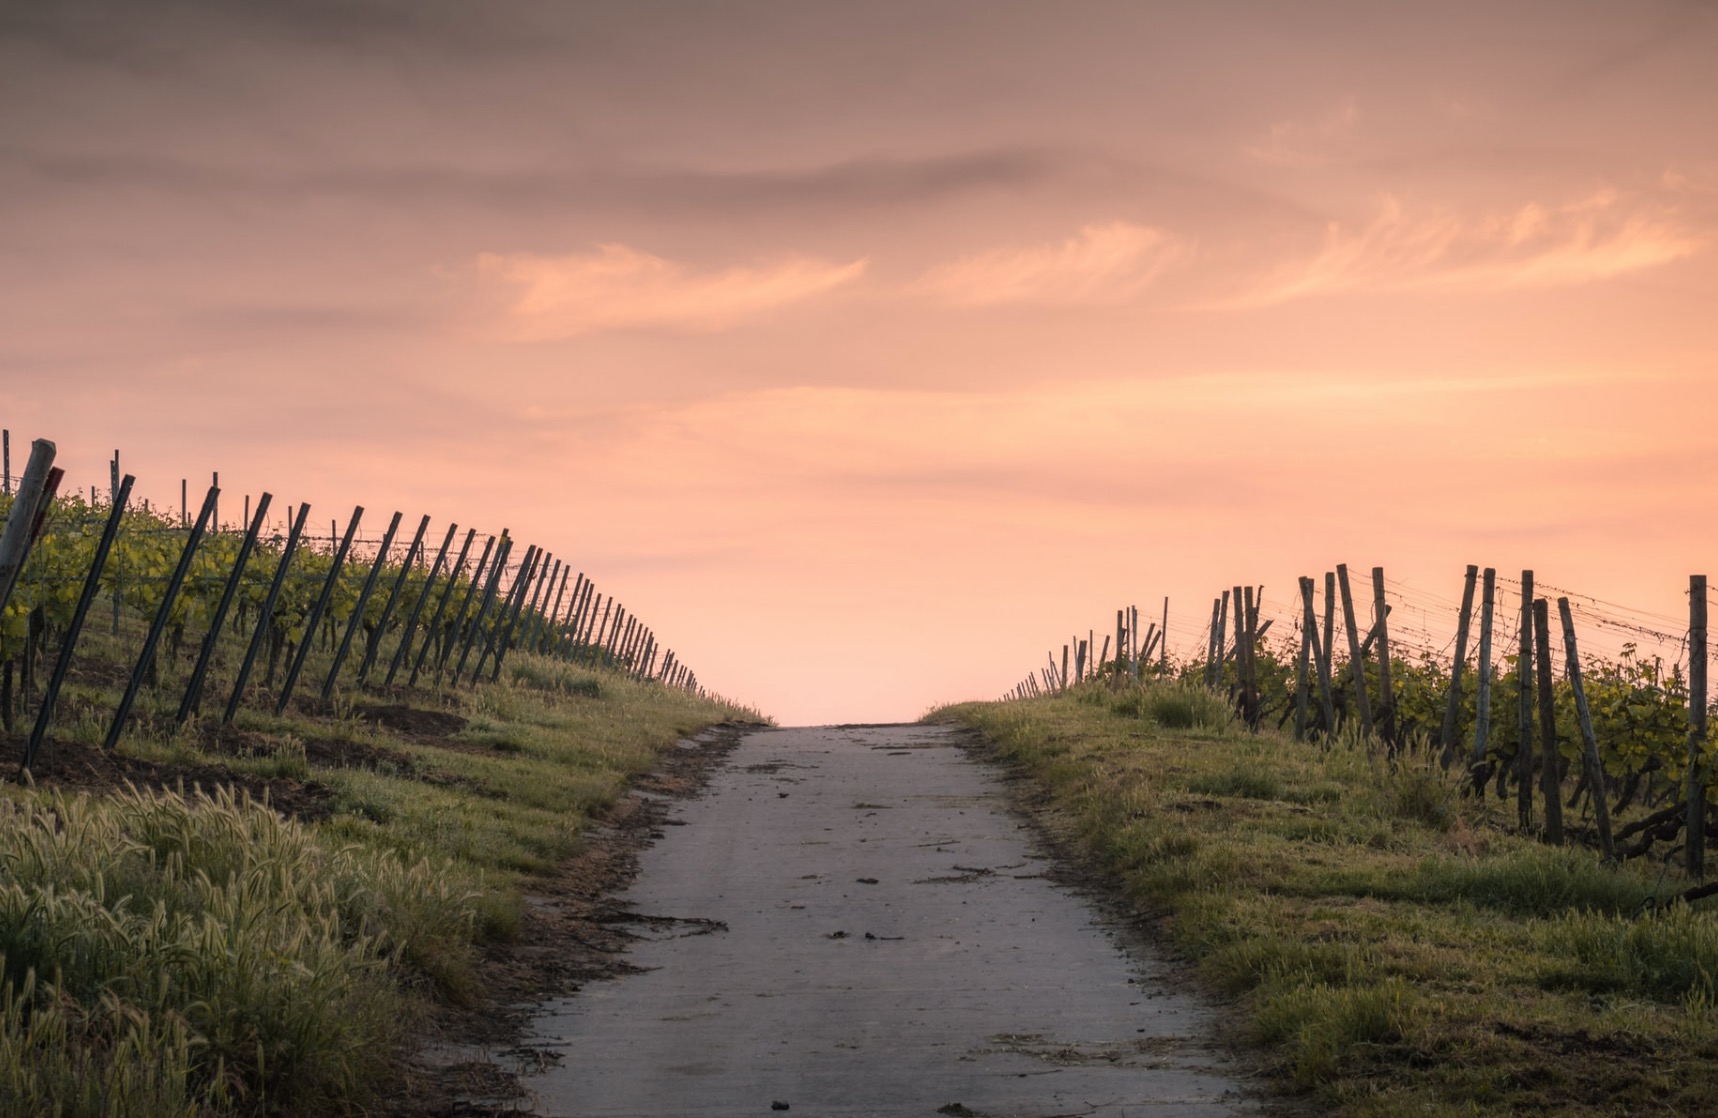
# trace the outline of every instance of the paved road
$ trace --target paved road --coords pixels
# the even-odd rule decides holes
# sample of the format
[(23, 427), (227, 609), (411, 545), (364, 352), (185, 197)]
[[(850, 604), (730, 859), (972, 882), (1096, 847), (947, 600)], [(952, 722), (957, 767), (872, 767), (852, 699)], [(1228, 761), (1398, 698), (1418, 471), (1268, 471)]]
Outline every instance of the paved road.
[(1106, 926), (1105, 917), (1074, 892), (1045, 878), (1046, 857), (1008, 805), (1001, 782), (956, 747), (957, 732), (934, 726), (765, 730), (746, 737), (702, 798), (679, 805), (664, 838), (644, 854), (640, 878), (622, 900), (648, 920), (629, 960), (649, 972), (587, 985), (577, 997), (550, 1003), (535, 1023), (532, 1043), (562, 1056), (557, 1065), (525, 1082), (538, 1098), (536, 1113), (566, 1118), (769, 1115), (787, 1103), (790, 1116), (1070, 1116), (1213, 1116), (1257, 1113), (1205, 1042), (1215, 1025), (1208, 1009), (1161, 984), (1162, 968)]

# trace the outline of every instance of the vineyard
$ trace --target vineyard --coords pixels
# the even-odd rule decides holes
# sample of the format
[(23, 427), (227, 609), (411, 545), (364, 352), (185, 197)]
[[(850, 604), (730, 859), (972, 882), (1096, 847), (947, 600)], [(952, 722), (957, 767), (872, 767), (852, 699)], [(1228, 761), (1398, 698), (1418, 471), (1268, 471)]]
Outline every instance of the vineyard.
[(38, 440), (22, 477), (0, 468), (0, 743), (10, 779), (0, 784), (0, 1116), (369, 1114), (412, 1079), (404, 1062), (439, 1015), (478, 1003), (484, 950), (519, 941), (535, 925), (523, 891), (578, 852), (584, 834), (675, 741), (714, 723), (756, 714), (714, 698), (650, 626), (547, 548), (397, 513), (369, 537), (362, 507), (313, 536), (310, 508), (245, 497), (239, 525), (221, 523), (218, 485), (197, 506), (168, 511), (131, 498), (135, 482), (111, 463), (108, 492), (64, 493), (53, 444)]
[[(304, 687), (326, 705), (341, 686), (386, 688), (495, 682), (510, 651), (521, 649), (567, 662), (595, 665), (700, 693), (695, 672), (658, 644), (654, 631), (564, 561), (533, 545), (519, 557), (507, 531), (488, 537), (473, 556), (477, 530), (447, 525), (438, 548), (429, 548), (427, 514), (405, 544), (398, 512), (367, 556), (360, 556), (361, 506), (322, 547), (306, 533), (310, 507), (300, 504), (284, 525), (270, 525), (271, 494), (263, 493), (240, 531), (213, 523), (221, 491), (211, 486), (195, 520), (128, 504), (133, 478), (117, 476), (106, 508), (75, 495), (58, 496), (52, 445), (39, 442), (16, 493), (0, 497), (8, 529), (0, 548), (0, 715), (7, 733), (34, 715), (21, 765), (30, 769), (55, 723), (92, 726), (108, 715), (101, 745), (110, 750), (129, 729), (164, 735), (188, 725), (216, 734), (248, 706), (283, 712)], [(77, 682), (110, 671), (116, 654), (130, 663), (122, 698), (106, 713)], [(111, 606), (111, 624), (91, 621), (99, 606)], [(80, 642), (92, 653), (79, 663)]]
[(1376, 1118), (1404, 1114), (1718, 1115), (1708, 1084), (1718, 1049), (1718, 885), (1707, 878), (1705, 848), (1713, 837), (1713, 740), (1705, 577), (1690, 578), (1686, 618), (1666, 617), (1470, 567), (1455, 601), (1389, 580), (1377, 569), (1365, 601), (1340, 566), (1323, 580), (1300, 578), (1299, 592), (1272, 613), (1261, 587), (1235, 587), (1214, 598), (1205, 625), (1139, 620), (1137, 609), (1117, 610), (1113, 635), (1077, 634), (996, 702), (949, 707), (934, 716), (980, 730), (1070, 822), (1071, 840), (1186, 957), (1211, 989), (1235, 1000), (1239, 1042), (1255, 1047), (1278, 1089), (1314, 1098), (1323, 1112)]
[[(1222, 693), (1250, 729), (1292, 730), (1295, 740), (1325, 740), (1348, 732), (1393, 755), (1406, 750), (1435, 752), (1444, 766), (1465, 768), (1473, 794), (1515, 799), (1517, 827), (1559, 845), (1568, 837), (1597, 846), (1612, 860), (1644, 856), (1684, 837), (1685, 824), (1699, 817), (1682, 846), (1690, 876), (1700, 878), (1718, 790), (1707, 777), (1718, 760), (1718, 734), (1707, 689), (1706, 579), (1691, 577), (1689, 627), (1679, 635), (1636, 626), (1639, 633), (1674, 646), (1671, 664), (1626, 639), (1614, 655), (1581, 654), (1570, 597), (1558, 598), (1560, 629), (1551, 629), (1549, 600), (1534, 597), (1534, 572), (1522, 572), (1514, 632), (1498, 633), (1497, 573), (1487, 568), (1477, 604), (1478, 568), (1468, 568), (1452, 645), (1436, 649), (1425, 638), (1392, 644), (1385, 574), (1377, 568), (1370, 611), (1358, 611), (1345, 566), (1327, 574), (1321, 610), (1313, 578), (1300, 579), (1300, 608), (1272, 640), (1276, 619), (1262, 619), (1264, 588), (1236, 587), (1213, 600), (1210, 624), (1200, 634), (1205, 654), (1172, 661), (1157, 623), (1138, 633), (1137, 609), (1117, 610), (1116, 632), (1094, 653), (1092, 636), (1074, 639), (1005, 697), (1016, 700), (1057, 693), (1090, 680), (1116, 688), (1145, 679), (1176, 679)], [(1570, 828), (1564, 825), (1564, 810), (1583, 812)]]

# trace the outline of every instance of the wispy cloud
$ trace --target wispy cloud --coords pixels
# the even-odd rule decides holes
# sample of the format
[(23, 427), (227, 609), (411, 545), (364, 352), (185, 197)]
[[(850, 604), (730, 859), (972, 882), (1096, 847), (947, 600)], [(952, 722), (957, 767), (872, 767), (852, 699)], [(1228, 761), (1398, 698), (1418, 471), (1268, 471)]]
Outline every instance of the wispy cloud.
[(930, 269), (912, 290), (920, 296), (955, 306), (974, 307), (1027, 302), (1059, 304), (1124, 302), (1134, 296), (1164, 270), (1191, 253), (1188, 244), (1162, 230), (1119, 221), (1082, 227), (1077, 235), (1060, 243), (985, 251)]
[(770, 264), (705, 272), (620, 244), (602, 244), (590, 252), (548, 257), (526, 253), (480, 255), (477, 264), (479, 283), (498, 305), (500, 333), (511, 341), (542, 341), (616, 330), (657, 329), (696, 332), (720, 331), (836, 289), (861, 277), (867, 265), (864, 259), (842, 264), (794, 256)]
[(1323, 247), (1313, 259), (1281, 270), (1262, 285), (1225, 305), (1234, 306), (1268, 305), (1305, 297), (1359, 290), (1386, 291), (1447, 289), (1481, 291), (1569, 286), (1595, 282), (1677, 260), (1699, 251), (1707, 240), (1668, 207), (1630, 202), (1614, 191), (1603, 191), (1555, 208), (1531, 202), (1513, 211), (1472, 218), (1445, 211), (1413, 215), (1396, 199), (1387, 199), (1374, 221), (1356, 230), (1334, 222), (1327, 227)]

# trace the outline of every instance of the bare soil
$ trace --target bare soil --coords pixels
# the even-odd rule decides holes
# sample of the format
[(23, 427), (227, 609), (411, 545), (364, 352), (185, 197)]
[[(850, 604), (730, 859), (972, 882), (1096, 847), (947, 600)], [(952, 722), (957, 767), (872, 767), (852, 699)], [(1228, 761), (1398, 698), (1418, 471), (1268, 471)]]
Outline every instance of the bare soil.
[[(159, 762), (127, 756), (75, 741), (57, 739), (50, 735), (44, 740), (28, 778), (38, 786), (93, 793), (112, 793), (130, 787), (179, 793), (228, 787), (259, 802), (266, 803), (284, 816), (310, 822), (331, 816), (334, 791), (322, 783), (238, 772), (218, 765)], [(28, 736), (14, 733), (0, 741), (0, 766), (6, 780), (17, 782), (25, 778), (19, 773)]]

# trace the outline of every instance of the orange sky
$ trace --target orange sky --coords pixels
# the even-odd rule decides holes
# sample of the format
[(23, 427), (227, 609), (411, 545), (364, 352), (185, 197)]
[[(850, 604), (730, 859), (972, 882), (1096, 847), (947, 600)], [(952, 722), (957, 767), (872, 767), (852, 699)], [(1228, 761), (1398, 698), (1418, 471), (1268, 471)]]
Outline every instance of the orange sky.
[(179, 478), (220, 470), (229, 495), (266, 489), (332, 518), (356, 503), (512, 532), (569, 557), (653, 625), (712, 686), (790, 722), (913, 718), (934, 702), (1000, 693), (1078, 626), (1104, 628), (1128, 601), (1153, 614), (1167, 594), (1179, 648), (1192, 644), (1218, 589), (1261, 581), (1274, 608), (1339, 560), (1454, 598), (1470, 561), (1675, 616), (1690, 572), (1713, 568), (1718, 396), (1718, 13), (1709, 4), (1304, 4), (971, 3), (259, 4), (196, 2), (62, 4), (0, 14), (0, 423), (58, 441), (73, 484), (101, 481), (113, 446), (151, 499), (176, 504)]

